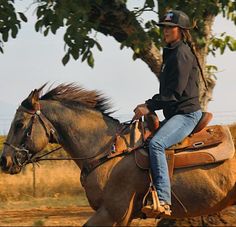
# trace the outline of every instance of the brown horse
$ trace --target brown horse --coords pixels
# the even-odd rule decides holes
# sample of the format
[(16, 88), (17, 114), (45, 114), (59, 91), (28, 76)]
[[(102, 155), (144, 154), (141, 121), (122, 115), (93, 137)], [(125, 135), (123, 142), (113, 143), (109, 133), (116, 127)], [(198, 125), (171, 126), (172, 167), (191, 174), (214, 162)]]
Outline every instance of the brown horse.
[[(22, 103), (18, 109), (12, 122), (1, 157), (2, 170), (11, 174), (19, 173), (22, 167), (31, 160), (50, 143), (59, 143), (72, 157), (77, 158), (76, 162), (80, 169), (91, 159), (101, 155), (109, 150), (115, 134), (120, 125), (119, 121), (111, 117), (108, 112), (109, 108), (107, 100), (99, 93), (95, 91), (87, 91), (73, 84), (63, 85), (63, 83), (40, 97), (43, 87), (34, 90)], [(116, 157), (95, 168), (86, 178), (83, 183), (88, 200), (91, 206), (96, 211), (84, 226), (127, 226), (134, 218), (141, 217), (142, 200), (149, 186), (149, 179), (148, 172), (138, 168), (134, 160), (134, 153)], [(217, 212), (226, 207), (236, 203), (236, 188), (235, 184), (236, 170), (236, 157), (223, 162), (197, 167), (175, 170), (172, 183), (172, 190), (177, 197), (172, 197), (172, 218), (193, 217)], [(128, 146), (131, 142), (128, 133), (123, 137)], [(187, 210), (183, 209), (182, 203)]]

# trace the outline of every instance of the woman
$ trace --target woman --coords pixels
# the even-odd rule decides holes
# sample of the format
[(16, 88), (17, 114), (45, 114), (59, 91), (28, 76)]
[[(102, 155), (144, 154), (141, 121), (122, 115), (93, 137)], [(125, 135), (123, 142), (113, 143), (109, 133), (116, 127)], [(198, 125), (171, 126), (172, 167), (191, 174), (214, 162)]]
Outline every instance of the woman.
[[(165, 149), (179, 142), (191, 133), (201, 118), (202, 114), (199, 102), (199, 91), (198, 84), (199, 74), (198, 69), (201, 68), (193, 48), (189, 31), (190, 27), (190, 22), (188, 16), (182, 11), (173, 10), (166, 13), (163, 20), (156, 25), (163, 27), (163, 32), (164, 40), (167, 45), (163, 51), (163, 62), (160, 74), (160, 85), (159, 94), (157, 94), (143, 104), (138, 105), (133, 112), (135, 112), (134, 119), (138, 119), (152, 111), (163, 109), (165, 119), (156, 133), (149, 143), (149, 153), (153, 182), (157, 192), (161, 206), (167, 215), (170, 215), (171, 193), (170, 182), (167, 163), (165, 155)], [(143, 211), (151, 212), (146, 210), (153, 207), (148, 207)]]

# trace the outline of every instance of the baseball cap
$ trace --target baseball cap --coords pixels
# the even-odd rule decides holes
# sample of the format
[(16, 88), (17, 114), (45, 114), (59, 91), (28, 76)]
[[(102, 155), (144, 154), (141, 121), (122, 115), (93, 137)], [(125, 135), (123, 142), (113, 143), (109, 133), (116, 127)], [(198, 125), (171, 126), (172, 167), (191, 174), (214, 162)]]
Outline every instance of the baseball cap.
[(181, 11), (177, 10), (169, 10), (160, 21), (159, 23), (156, 23), (157, 25), (162, 27), (165, 26), (177, 26), (184, 29), (191, 29), (190, 22), (188, 15)]

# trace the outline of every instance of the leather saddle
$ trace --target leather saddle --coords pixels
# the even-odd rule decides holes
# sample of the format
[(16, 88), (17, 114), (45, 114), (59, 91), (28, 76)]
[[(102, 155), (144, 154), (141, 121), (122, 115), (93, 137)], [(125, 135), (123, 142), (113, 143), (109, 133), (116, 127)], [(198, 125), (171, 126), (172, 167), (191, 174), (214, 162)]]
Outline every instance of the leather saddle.
[[(204, 112), (199, 122), (191, 134), (179, 143), (172, 146), (166, 150), (166, 156), (168, 164), (170, 177), (172, 177), (174, 169), (190, 167), (209, 164), (215, 163), (229, 159), (233, 157), (235, 152), (234, 148), (234, 144), (228, 127), (224, 126), (217, 125), (213, 126), (206, 126), (212, 118), (212, 113)], [(151, 138), (153, 134), (157, 130), (159, 126), (159, 122), (158, 118), (155, 113), (151, 113), (145, 117), (146, 124), (144, 127), (144, 138), (146, 139)], [(149, 169), (149, 164), (148, 153), (146, 149), (140, 149), (135, 152), (135, 157), (136, 163), (140, 168), (145, 169)]]

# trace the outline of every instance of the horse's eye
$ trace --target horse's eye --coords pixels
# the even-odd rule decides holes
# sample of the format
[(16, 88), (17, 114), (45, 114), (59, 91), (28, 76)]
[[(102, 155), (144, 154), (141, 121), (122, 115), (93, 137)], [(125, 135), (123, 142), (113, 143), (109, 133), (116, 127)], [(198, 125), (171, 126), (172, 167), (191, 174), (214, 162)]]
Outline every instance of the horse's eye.
[(15, 129), (18, 130), (23, 128), (24, 124), (21, 122), (17, 122), (15, 125)]

